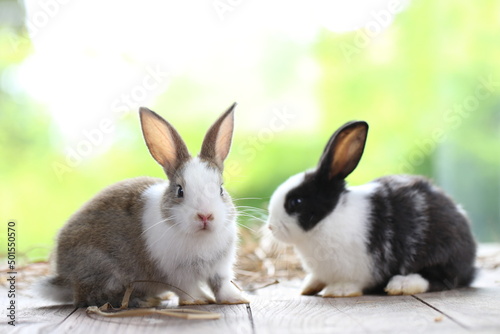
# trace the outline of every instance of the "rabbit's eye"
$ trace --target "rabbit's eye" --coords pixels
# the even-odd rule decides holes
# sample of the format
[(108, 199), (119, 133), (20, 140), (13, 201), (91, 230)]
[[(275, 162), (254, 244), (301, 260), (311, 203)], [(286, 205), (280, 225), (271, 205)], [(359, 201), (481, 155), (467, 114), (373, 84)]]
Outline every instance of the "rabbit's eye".
[(220, 196), (223, 196), (224, 192), (222, 185), (220, 188)]
[(292, 197), (288, 199), (286, 203), (286, 207), (287, 211), (291, 212), (295, 212), (300, 207), (303, 202), (302, 198), (298, 197)]
[(183, 189), (181, 185), (177, 185), (176, 197), (179, 198), (183, 198), (184, 196), (184, 194)]

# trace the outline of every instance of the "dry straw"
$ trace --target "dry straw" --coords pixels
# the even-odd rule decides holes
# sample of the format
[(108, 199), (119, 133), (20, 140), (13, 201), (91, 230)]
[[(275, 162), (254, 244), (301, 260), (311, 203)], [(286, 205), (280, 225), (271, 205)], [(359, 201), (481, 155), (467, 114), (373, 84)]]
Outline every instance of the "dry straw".
[(133, 284), (130, 284), (125, 293), (120, 308), (114, 308), (108, 303), (107, 303), (100, 307), (95, 306), (91, 306), (86, 309), (87, 314), (96, 314), (105, 317), (130, 317), (152, 315), (162, 315), (179, 318), (190, 320), (215, 320), (220, 318), (221, 314), (212, 312), (189, 309), (168, 309), (146, 308), (128, 309), (129, 300), (133, 290)]

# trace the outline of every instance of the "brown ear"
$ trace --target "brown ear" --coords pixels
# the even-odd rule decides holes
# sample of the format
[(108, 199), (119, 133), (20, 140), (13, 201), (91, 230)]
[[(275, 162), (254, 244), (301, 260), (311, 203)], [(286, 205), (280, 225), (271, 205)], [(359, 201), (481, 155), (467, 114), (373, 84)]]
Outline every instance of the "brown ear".
[(157, 114), (145, 107), (140, 107), (140, 114), (141, 126), (146, 144), (152, 156), (164, 169), (169, 179), (172, 179), (178, 168), (185, 162), (191, 158), (184, 142), (176, 130), (167, 121)]
[(334, 133), (327, 145), (320, 160), (318, 172), (323, 175), (329, 180), (336, 178), (344, 179), (356, 168), (362, 156), (364, 150), (368, 129), (368, 124), (363, 121), (354, 121), (345, 124)]
[(234, 103), (227, 111), (223, 113), (215, 123), (210, 128), (205, 136), (200, 153), (200, 158), (213, 162), (222, 172), (223, 168), (223, 163), (229, 152), (231, 144), (234, 126), (234, 109), (237, 103)]

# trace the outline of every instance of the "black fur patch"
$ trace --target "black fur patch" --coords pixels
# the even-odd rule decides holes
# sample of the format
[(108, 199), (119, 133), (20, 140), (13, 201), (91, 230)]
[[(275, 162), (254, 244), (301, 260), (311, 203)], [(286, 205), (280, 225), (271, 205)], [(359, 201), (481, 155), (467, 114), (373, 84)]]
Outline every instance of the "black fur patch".
[(290, 215), (298, 217), (299, 224), (304, 231), (308, 231), (315, 227), (318, 223), (331, 213), (338, 203), (341, 194), (345, 192), (345, 181), (338, 179), (328, 180), (322, 177), (315, 172), (305, 174), (305, 179), (300, 185), (289, 191), (286, 196), (284, 205), (286, 212)]
[(430, 291), (435, 291), (469, 285), (474, 278), (475, 270), (473, 266), (476, 248), (467, 219), (458, 211), (454, 202), (440, 190), (425, 179), (420, 177), (393, 177), (389, 176), (375, 180), (381, 185), (371, 198), (372, 208), (370, 223), (371, 227), (368, 248), (374, 260), (374, 275), (377, 282), (376, 290), (382, 289), (393, 275), (406, 275), (417, 272), (430, 282)]

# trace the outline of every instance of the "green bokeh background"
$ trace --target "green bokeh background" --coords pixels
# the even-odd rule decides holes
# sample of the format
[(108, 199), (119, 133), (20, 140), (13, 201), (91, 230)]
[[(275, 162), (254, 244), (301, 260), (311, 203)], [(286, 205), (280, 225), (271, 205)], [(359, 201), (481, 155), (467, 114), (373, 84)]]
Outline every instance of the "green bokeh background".
[[(311, 111), (311, 116), (320, 119), (316, 130), (284, 129), (278, 133), (258, 131), (238, 122), (231, 154), (228, 161), (231, 165), (226, 185), (239, 205), (256, 207), (251, 213), (261, 218), (274, 189), (291, 175), (314, 166), (329, 137), (338, 126), (351, 119), (365, 119), (370, 125), (369, 139), (362, 162), (348, 180), (351, 185), (360, 184), (389, 173), (425, 174), (446, 190), (469, 212), (476, 237), (481, 242), (500, 242), (500, 3), (496, 1), (469, 2), (446, 0), (440, 1), (422, 0), (413, 2), (380, 37), (367, 29), (339, 35), (325, 29), (319, 32), (312, 47), (304, 47), (285, 40), (270, 40), (271, 47), (259, 68), (263, 87), (272, 98), (274, 91), (286, 90), (297, 59), (308, 56), (322, 70), (313, 90), (319, 109)], [(46, 106), (38, 104), (23, 90), (13, 90), (8, 79), (33, 51), (25, 28), (0, 22), (0, 203), (2, 225), (13, 219), (18, 227), (18, 252), (27, 260), (42, 260), (48, 257), (57, 231), (71, 214), (103, 187), (123, 179), (142, 175), (163, 176), (161, 169), (150, 157), (143, 142), (136, 113), (130, 112), (113, 124), (119, 137), (106, 153), (87, 159), (59, 177), (54, 170), (54, 163), (65, 161), (64, 140)], [(164, 110), (187, 110), (192, 104), (192, 95), (210, 104), (210, 96), (218, 93), (195, 83), (187, 75), (171, 83), (152, 108), (162, 114)], [(200, 115), (193, 121), (191, 113), (171, 113), (169, 119), (177, 128), (193, 152), (199, 148), (204, 132), (217, 114), (203, 115), (200, 107)], [(242, 217), (242, 223), (249, 225), (261, 224), (258, 220)], [(6, 233), (0, 233), (0, 241), (4, 244)], [(245, 82), (236, 82), (244, 90)], [(3, 246), (0, 255), (6, 253)]]

